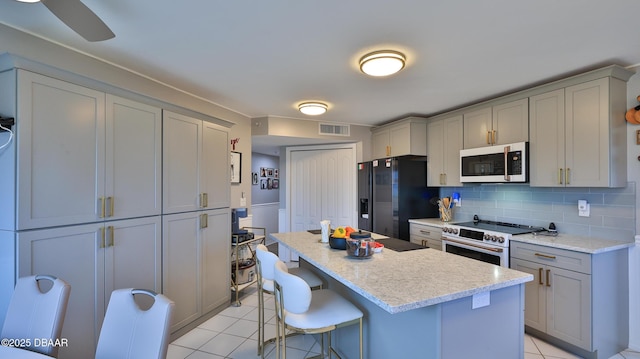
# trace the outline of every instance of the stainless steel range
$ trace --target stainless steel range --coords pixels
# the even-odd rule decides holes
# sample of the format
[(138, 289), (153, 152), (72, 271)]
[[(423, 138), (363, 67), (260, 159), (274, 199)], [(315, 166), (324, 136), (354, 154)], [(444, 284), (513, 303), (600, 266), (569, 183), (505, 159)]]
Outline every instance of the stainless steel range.
[(513, 235), (547, 231), (542, 227), (537, 227), (501, 222), (480, 220), (476, 214), (473, 221), (468, 222), (444, 225), (442, 229), (442, 250), (451, 253), (460, 255), (509, 268), (509, 243)]

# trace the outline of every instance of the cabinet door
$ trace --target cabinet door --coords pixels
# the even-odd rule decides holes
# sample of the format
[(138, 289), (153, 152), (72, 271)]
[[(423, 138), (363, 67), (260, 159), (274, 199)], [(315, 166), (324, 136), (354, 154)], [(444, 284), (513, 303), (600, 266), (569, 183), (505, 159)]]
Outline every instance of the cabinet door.
[(202, 121), (200, 120), (177, 114), (164, 110), (163, 116), (163, 213), (174, 213), (198, 210), (200, 206), (199, 200), (201, 151)]
[[(390, 156), (399, 156), (412, 154), (412, 145), (413, 147), (412, 138), (412, 127), (410, 123), (407, 123), (396, 126), (389, 128), (389, 134)], [(424, 142), (426, 134), (425, 132), (422, 137), (423, 142)]]
[(586, 274), (562, 269), (555, 267), (548, 267), (547, 293), (547, 333), (552, 336), (585, 349), (591, 351), (591, 326), (592, 322), (591, 309), (591, 276)]
[[(225, 128), (205, 121), (203, 124), (203, 142), (201, 178), (202, 187), (200, 191), (206, 194), (207, 198), (206, 203), (206, 207), (211, 209), (229, 207), (230, 203), (230, 168), (229, 145), (229, 133)], [(248, 180), (249, 175), (244, 173), (245, 180)]]
[(525, 141), (529, 141), (529, 121), (528, 98), (494, 106), (492, 110), (492, 129), (495, 133), (492, 144), (497, 145), (506, 144)]
[(18, 239), (19, 246), (18, 259), (19, 277), (40, 274), (53, 275), (68, 282), (72, 286), (61, 336), (69, 340), (70, 346), (61, 347), (59, 353), (59, 359), (88, 358), (94, 358), (100, 327), (96, 319), (96, 313), (102, 313), (105, 303), (104, 282), (102, 274), (102, 269), (104, 265), (104, 257), (100, 248), (101, 236), (101, 224), (92, 224), (52, 229), (18, 232)]
[(566, 98), (566, 155), (566, 185), (576, 187), (605, 187), (609, 185), (609, 97), (609, 78), (605, 78), (565, 88)]
[[(438, 120), (427, 123), (427, 186), (443, 186), (446, 182), (444, 168), (444, 158), (446, 154), (444, 152), (445, 143), (447, 140), (444, 136), (444, 120)], [(460, 136), (462, 136), (462, 130), (460, 130)]]
[(105, 196), (110, 198), (107, 202), (110, 208), (106, 211), (108, 217), (117, 219), (161, 214), (161, 140), (161, 109), (111, 95), (107, 95), (106, 100), (106, 181)]
[(463, 116), (455, 116), (457, 117), (449, 118), (444, 120), (443, 139), (443, 165), (444, 181), (443, 186), (462, 186), (460, 179), (460, 151), (463, 147)]
[(482, 109), (463, 114), (464, 128), (464, 149), (488, 146), (491, 144), (492, 117), (492, 107)]
[(390, 133), (388, 129), (384, 129), (372, 132), (372, 159), (378, 159), (384, 158), (390, 156)]
[(565, 136), (565, 93), (563, 89), (553, 91), (530, 97), (530, 142), (529, 146), (530, 156), (530, 186), (555, 187), (564, 186)]
[(174, 332), (191, 322), (200, 316), (200, 263), (198, 239), (200, 220), (198, 211), (180, 214), (168, 215), (163, 216), (163, 234), (162, 238), (163, 244), (162, 260), (163, 266), (163, 293), (175, 302), (175, 308), (172, 321), (171, 331)]
[(18, 190), (20, 201), (16, 202), (18, 214), (18, 229), (30, 229), (91, 222), (98, 220), (98, 197), (102, 195), (104, 183), (105, 94), (100, 92), (36, 74), (20, 70), (18, 74), (18, 98), (17, 115), (20, 120), (17, 142), (18, 146)]
[(202, 279), (201, 283), (202, 293), (202, 314), (206, 313), (223, 304), (228, 304), (230, 301), (229, 283), (231, 278), (230, 241), (231, 236), (229, 223), (231, 222), (229, 209), (217, 209), (219, 210), (206, 211), (203, 215), (207, 216), (206, 227), (200, 230), (200, 252), (202, 264)]
[[(109, 222), (105, 224), (106, 236), (104, 252), (105, 256), (105, 264), (104, 268), (106, 301), (108, 300), (112, 291), (116, 289), (131, 288), (149, 289), (161, 293), (161, 220), (160, 216)], [(105, 314), (106, 306), (100, 314), (100, 318)]]
[(547, 302), (546, 289), (544, 279), (544, 272), (545, 266), (540, 264), (515, 258), (511, 258), (510, 268), (530, 274), (534, 276), (534, 280), (526, 283), (525, 286), (525, 325), (546, 333), (547, 317)]

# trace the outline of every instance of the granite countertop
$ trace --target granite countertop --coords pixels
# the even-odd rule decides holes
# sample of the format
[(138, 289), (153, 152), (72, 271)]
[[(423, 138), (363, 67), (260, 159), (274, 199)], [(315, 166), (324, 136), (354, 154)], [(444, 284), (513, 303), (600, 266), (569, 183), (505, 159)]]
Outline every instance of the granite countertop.
[(511, 236), (511, 242), (515, 241), (520, 242), (534, 244), (586, 253), (595, 254), (627, 248), (634, 246), (634, 242), (623, 241), (573, 235), (565, 234), (559, 234), (556, 237), (530, 234)]
[(319, 243), (321, 235), (312, 233), (306, 232), (273, 233), (269, 235), (271, 239), (275, 240), (299, 255), (303, 259), (388, 312), (392, 314), (437, 304), (493, 290), (521, 284), (533, 280), (533, 275), (428, 248), (403, 252), (396, 252), (385, 248), (381, 253), (377, 253), (367, 259), (357, 259), (348, 257), (346, 251), (331, 249), (328, 243)]
[(432, 226), (442, 228), (444, 224), (450, 223), (454, 223), (452, 222), (444, 222), (439, 219), (441, 218), (420, 218), (416, 219), (409, 219), (408, 221), (409, 223), (413, 223)]
[[(602, 253), (631, 247), (636, 244), (630, 241), (614, 240), (566, 234), (559, 234), (555, 237), (530, 234), (523, 234), (521, 235), (515, 235), (511, 237), (511, 241), (515, 241), (540, 245), (557, 248), (592, 254)], [(442, 228), (447, 222), (443, 222), (438, 218), (421, 218), (419, 219), (410, 219), (409, 222), (412, 223), (427, 225)], [(456, 222), (448, 222), (454, 224)]]

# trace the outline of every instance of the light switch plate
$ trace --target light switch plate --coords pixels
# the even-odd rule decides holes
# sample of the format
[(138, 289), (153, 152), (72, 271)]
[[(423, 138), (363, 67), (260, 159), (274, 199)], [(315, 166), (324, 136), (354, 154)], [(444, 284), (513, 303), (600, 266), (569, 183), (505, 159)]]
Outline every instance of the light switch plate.
[(578, 200), (578, 215), (581, 217), (589, 217), (590, 215), (590, 204), (585, 200)]

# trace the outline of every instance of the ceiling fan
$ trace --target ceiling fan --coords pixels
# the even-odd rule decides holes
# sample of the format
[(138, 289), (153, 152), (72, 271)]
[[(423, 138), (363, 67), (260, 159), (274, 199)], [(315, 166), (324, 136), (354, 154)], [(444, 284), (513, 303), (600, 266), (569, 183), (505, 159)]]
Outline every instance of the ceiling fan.
[(103, 21), (91, 10), (83, 3), (79, 0), (16, 0), (23, 2), (41, 2), (57, 17), (70, 28), (88, 41), (92, 42), (108, 40), (116, 36)]

